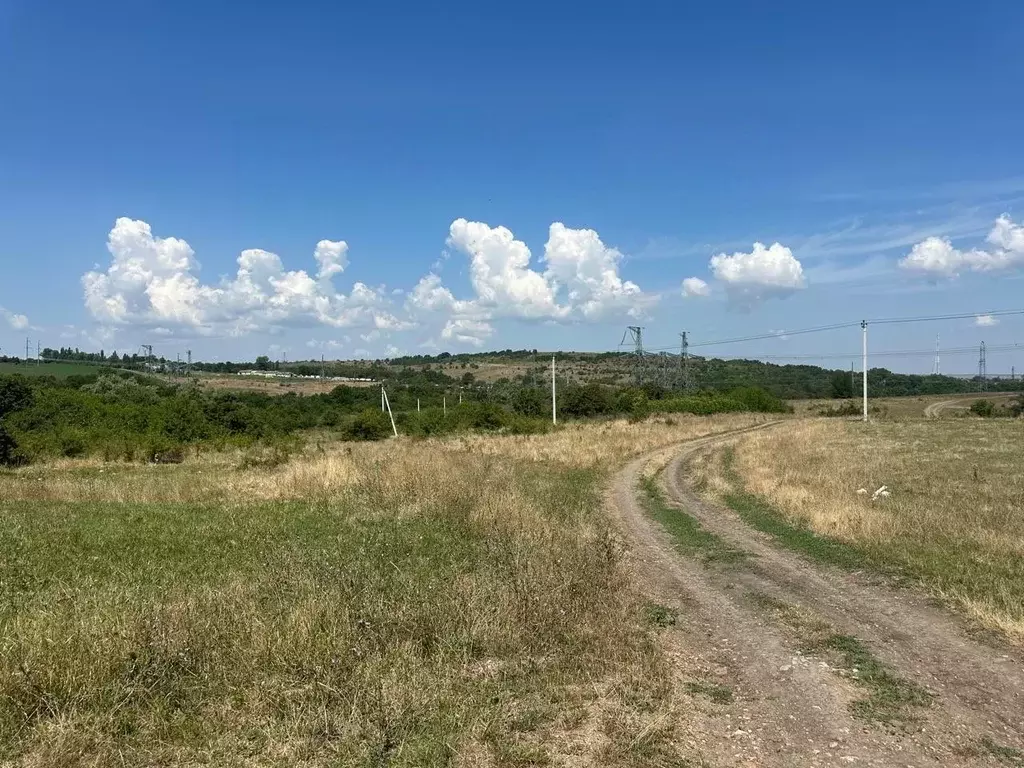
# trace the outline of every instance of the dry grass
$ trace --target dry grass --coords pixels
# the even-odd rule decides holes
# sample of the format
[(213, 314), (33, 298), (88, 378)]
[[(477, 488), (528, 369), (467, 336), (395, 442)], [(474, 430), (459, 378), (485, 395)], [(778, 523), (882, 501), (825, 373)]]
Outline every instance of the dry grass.
[[(952, 419), (918, 422), (861, 424), (829, 420), (797, 423), (743, 437), (734, 445), (735, 469), (748, 491), (763, 498), (791, 521), (809, 526), (816, 533), (854, 544), (876, 560), (894, 563), (987, 627), (1000, 630), (1019, 643), (1024, 643), (1024, 472), (1024, 459), (1019, 449), (1024, 423), (1008, 419), (990, 420)], [(711, 491), (727, 492), (731, 484), (719, 453), (704, 457), (697, 470)], [(872, 503), (869, 494), (882, 485), (890, 487), (892, 496)], [(857, 495), (858, 488), (867, 488), (869, 495)]]
[(143, 465), (87, 459), (63, 459), (0, 473), (0, 499), (33, 501), (107, 501), (119, 503), (200, 503), (247, 504), (257, 500), (333, 500), (368, 482), (370, 477), (403, 484), (411, 500), (426, 498), (434, 488), (466, 492), (467, 475), (459, 471), (458, 462), (440, 460), (451, 454), (469, 454), (515, 462), (542, 463), (573, 470), (593, 470), (609, 467), (628, 457), (685, 440), (765, 421), (763, 415), (735, 414), (711, 417), (675, 416), (631, 424), (624, 420), (568, 425), (548, 434), (520, 436), (482, 435), (424, 440), (404, 438), (383, 443), (342, 443), (310, 438), (301, 457), (277, 467), (259, 466), (260, 449), (237, 450), (188, 456), (183, 465)]
[[(322, 380), (316, 379), (282, 379), (228, 375), (221, 376), (201, 374), (194, 377), (201, 387), (212, 390), (258, 392), (265, 394), (276, 395), (292, 393), (303, 395), (328, 393), (341, 384), (354, 387), (379, 387), (379, 383), (371, 382)], [(167, 378), (171, 382), (180, 382), (181, 379)]]
[[(941, 411), (944, 416), (952, 415), (957, 411), (964, 412), (976, 399), (987, 399), (999, 404), (1005, 404), (1015, 397), (1017, 393), (975, 393), (973, 394), (953, 394), (876, 398), (869, 398), (869, 405), (873, 418), (897, 420), (923, 418), (928, 407), (939, 403), (954, 402), (951, 406)], [(818, 416), (824, 409), (837, 408), (850, 401), (839, 399), (803, 399), (789, 401), (798, 416)], [(855, 406), (860, 407), (860, 399), (854, 399)], [(860, 385), (859, 377), (856, 384)]]
[(736, 417), (574, 427), (536, 438), (495, 437), (315, 447), (280, 467), (247, 468), (240, 454), (191, 455), (183, 465), (142, 467), (73, 460), (0, 474), (0, 765), (526, 765), (666, 765), (675, 759), (675, 716), (664, 666), (619, 562), (620, 550), (601, 508), (599, 486), (605, 469), (643, 450), (755, 421)]

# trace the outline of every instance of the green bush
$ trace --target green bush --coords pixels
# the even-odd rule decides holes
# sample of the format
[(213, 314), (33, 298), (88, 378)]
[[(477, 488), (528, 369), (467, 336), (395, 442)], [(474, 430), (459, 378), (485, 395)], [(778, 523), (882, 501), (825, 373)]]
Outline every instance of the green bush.
[(741, 387), (733, 390), (727, 394), (705, 392), (653, 402), (652, 406), (656, 411), (668, 413), (690, 413), (700, 415), (710, 415), (718, 413), (745, 412), (784, 413), (792, 410), (786, 403), (777, 397), (759, 388), (753, 387)]
[(19, 377), (11, 375), (0, 376), (0, 419), (9, 413), (29, 407), (33, 399), (32, 389)]
[(616, 402), (610, 390), (602, 385), (592, 383), (581, 386), (571, 386), (564, 388), (560, 395), (559, 406), (559, 412), (567, 417), (580, 418), (585, 418), (612, 413), (616, 408)]
[(985, 417), (991, 417), (994, 413), (994, 406), (992, 402), (988, 400), (980, 399), (973, 402), (970, 407), (970, 412), (978, 416)]
[(746, 410), (765, 413), (783, 413), (792, 412), (792, 408), (778, 397), (758, 387), (742, 387), (731, 390), (728, 396), (744, 405)]
[(26, 455), (20, 450), (16, 441), (5, 428), (2, 423), (0, 426), (0, 466), (17, 466), (27, 463)]
[(342, 427), (341, 434), (343, 439), (353, 441), (373, 441), (385, 439), (393, 434), (391, 422), (387, 414), (372, 408), (367, 408)]

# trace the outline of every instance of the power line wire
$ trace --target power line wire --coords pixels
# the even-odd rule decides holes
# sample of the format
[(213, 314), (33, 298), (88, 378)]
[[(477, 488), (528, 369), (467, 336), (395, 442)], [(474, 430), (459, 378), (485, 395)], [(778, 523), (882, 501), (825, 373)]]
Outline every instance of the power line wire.
[[(725, 345), (735, 343), (772, 339), (823, 332), (860, 326), (860, 321), (856, 321), (792, 330), (780, 331), (754, 335), (694, 343), (689, 344), (689, 348)], [(983, 316), (999, 317), (1014, 315), (1024, 315), (1024, 309), (1014, 309), (1010, 310), (994, 310), (940, 315), (888, 318), (879, 318), (866, 320), (868, 325), (896, 324), (972, 318)], [(647, 352), (654, 352), (675, 350), (675, 346), (645, 348)]]

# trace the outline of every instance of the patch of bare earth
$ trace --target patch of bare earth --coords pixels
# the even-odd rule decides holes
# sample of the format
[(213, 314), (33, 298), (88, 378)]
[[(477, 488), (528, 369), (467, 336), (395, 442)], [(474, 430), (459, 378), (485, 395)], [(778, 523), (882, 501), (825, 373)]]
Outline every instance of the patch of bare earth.
[(985, 645), (973, 638), (959, 622), (910, 590), (892, 588), (869, 574), (852, 574), (808, 562), (800, 556), (778, 548), (770, 538), (748, 527), (734, 512), (699, 499), (681, 473), (687, 456), (729, 437), (694, 439), (677, 452), (660, 477), (664, 504), (694, 518), (708, 532), (741, 557), (720, 565), (679, 553), (671, 535), (645, 511), (638, 483), (650, 458), (637, 459), (620, 471), (607, 497), (627, 542), (631, 572), (650, 600), (678, 612), (679, 619), (662, 631), (660, 641), (673, 663), (676, 697), (690, 706), (680, 705), (683, 750), (695, 763), (716, 766), (815, 766), (848, 765), (921, 766), (1015, 765), (1024, 743), (1024, 676), (1019, 652), (1009, 647)]

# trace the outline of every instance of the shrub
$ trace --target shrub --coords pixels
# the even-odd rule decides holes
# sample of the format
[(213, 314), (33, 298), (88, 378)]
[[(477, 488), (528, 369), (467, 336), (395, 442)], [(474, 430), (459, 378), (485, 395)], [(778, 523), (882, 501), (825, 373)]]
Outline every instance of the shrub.
[(758, 387), (741, 387), (730, 391), (729, 397), (743, 404), (746, 410), (765, 413), (784, 413), (791, 412), (792, 408), (778, 397)]
[(343, 439), (353, 441), (372, 441), (385, 439), (392, 434), (392, 427), (388, 415), (373, 408), (367, 408), (357, 415), (342, 428), (341, 433)]
[(970, 407), (970, 412), (978, 416), (985, 417), (991, 417), (994, 412), (994, 406), (992, 402), (988, 400), (980, 399), (973, 402)]
[(24, 453), (20, 450), (16, 441), (7, 431), (1, 423), (0, 426), (0, 466), (18, 466), (27, 463)]
[(571, 386), (563, 389), (559, 404), (559, 412), (569, 417), (584, 418), (610, 413), (615, 410), (615, 402), (610, 391), (605, 387), (598, 384), (587, 384), (583, 386)]
[(32, 403), (33, 393), (29, 386), (19, 377), (9, 375), (0, 377), (0, 418), (14, 411), (26, 408)]
[(469, 426), (476, 429), (495, 431), (504, 427), (509, 420), (509, 414), (498, 405), (490, 403), (480, 403), (462, 407), (467, 411)]
[(650, 414), (652, 409), (648, 398), (645, 392), (642, 391), (634, 395), (629, 407), (629, 420), (633, 423), (637, 423), (646, 419)]
[(59, 451), (61, 456), (71, 458), (83, 456), (87, 451), (87, 446), (85, 441), (80, 434), (74, 433), (67, 433), (60, 436), (59, 441)]

